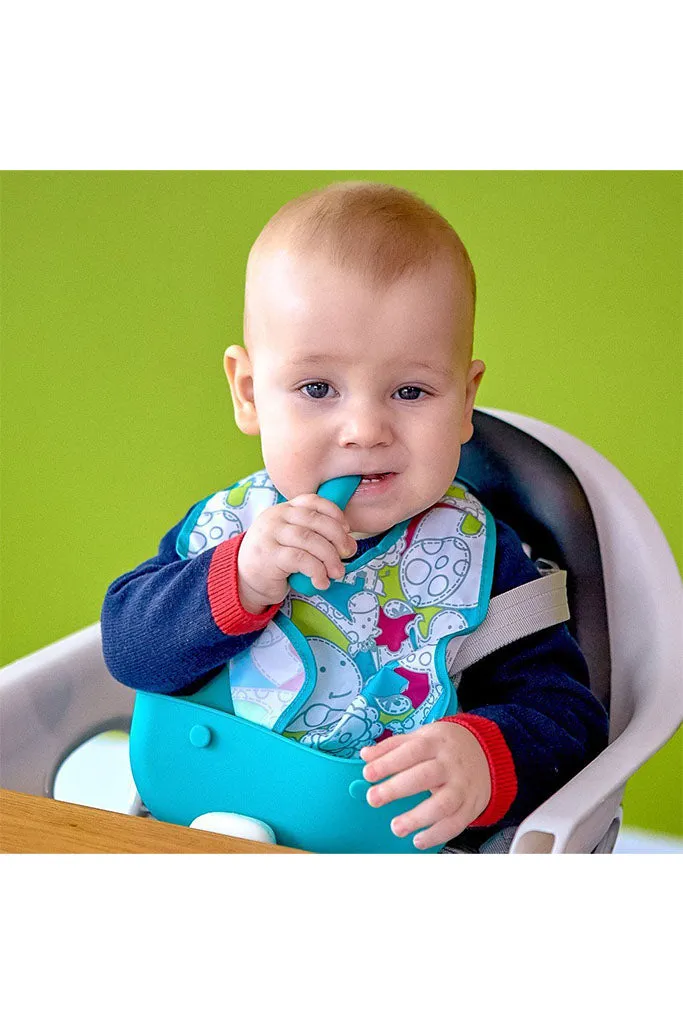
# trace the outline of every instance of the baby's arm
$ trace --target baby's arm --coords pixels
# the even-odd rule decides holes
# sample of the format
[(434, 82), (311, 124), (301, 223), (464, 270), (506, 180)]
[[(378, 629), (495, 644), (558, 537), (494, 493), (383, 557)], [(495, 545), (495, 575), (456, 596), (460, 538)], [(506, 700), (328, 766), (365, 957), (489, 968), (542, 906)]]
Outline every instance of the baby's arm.
[(608, 718), (605, 710), (589, 688), (587, 667), (581, 652), (565, 625), (552, 627), (490, 655), (464, 673), (459, 693), (463, 713), (454, 719), (473, 732), (490, 751), (495, 796), (485, 814), (472, 824), (483, 827), (517, 824), (584, 767), (608, 744)]
[(351, 556), (357, 548), (342, 512), (332, 503), (316, 495), (305, 495), (263, 511), (244, 533), (190, 559), (181, 559), (176, 552), (176, 542), (185, 518), (162, 539), (158, 555), (115, 580), (107, 590), (101, 616), (104, 658), (114, 678), (137, 689), (163, 693), (190, 692), (202, 685), (233, 656), (250, 645), (275, 614), (289, 589), (288, 576), (298, 570), (311, 576), (315, 584), (324, 590), (330, 578), (343, 576), (341, 557)]
[(277, 611), (277, 604), (254, 616), (242, 607), (238, 594), (237, 560), (243, 534), (191, 559), (181, 559), (176, 551), (176, 541), (186, 517), (163, 537), (157, 555), (115, 580), (107, 590), (101, 614), (103, 653), (110, 672), (120, 682), (138, 689), (162, 693), (189, 692), (205, 682), (233, 656), (251, 644)]
[[(369, 781), (382, 783), (370, 790), (369, 800), (376, 806), (435, 785), (430, 809), (424, 800), (415, 810), (394, 820), (402, 835), (431, 825), (428, 846), (453, 837), (467, 826), (481, 828), (517, 824), (606, 747), (608, 719), (604, 709), (588, 688), (588, 672), (585, 660), (565, 625), (548, 628), (491, 654), (464, 672), (458, 692), (461, 711), (458, 715), (368, 749), (365, 773)], [(497, 523), (499, 540), (492, 594), (501, 593), (538, 576), (536, 568), (525, 555), (516, 534), (504, 524)]]
[[(459, 689), (462, 724), (472, 730), (488, 748), (494, 779), (494, 792), (491, 805), (475, 825), (502, 827), (518, 823), (606, 748), (608, 736), (608, 715), (590, 689), (588, 666), (566, 624), (551, 627), (502, 648), (464, 672)], [(515, 532), (504, 523), (497, 523), (498, 541), (493, 594), (497, 594), (539, 576), (535, 565), (528, 559)]]

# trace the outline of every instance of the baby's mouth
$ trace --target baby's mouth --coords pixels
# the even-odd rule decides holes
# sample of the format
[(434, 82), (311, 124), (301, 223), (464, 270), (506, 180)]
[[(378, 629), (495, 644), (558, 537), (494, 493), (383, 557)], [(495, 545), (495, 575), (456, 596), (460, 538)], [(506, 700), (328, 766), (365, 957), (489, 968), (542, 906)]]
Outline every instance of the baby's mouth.
[(366, 474), (361, 477), (361, 481), (359, 487), (367, 486), (380, 483), (384, 481), (387, 481), (391, 478), (396, 475), (394, 472), (386, 472), (382, 473)]

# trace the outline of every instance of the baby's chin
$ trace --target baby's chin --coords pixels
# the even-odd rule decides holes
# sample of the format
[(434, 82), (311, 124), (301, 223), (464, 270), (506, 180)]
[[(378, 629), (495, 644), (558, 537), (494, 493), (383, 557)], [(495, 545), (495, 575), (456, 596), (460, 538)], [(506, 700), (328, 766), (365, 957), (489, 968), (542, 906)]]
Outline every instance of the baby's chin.
[(430, 496), (426, 499), (422, 496), (413, 495), (405, 496), (409, 500), (392, 500), (391, 497), (383, 502), (368, 500), (356, 494), (352, 497), (345, 511), (351, 532), (365, 536), (374, 536), (389, 530), (398, 524), (408, 521), (431, 507), (445, 492), (445, 488), (434, 497)]
[(355, 514), (351, 510), (347, 510), (347, 516), (352, 534), (364, 537), (374, 536), (387, 531), (399, 523), (411, 518), (414, 513), (408, 512), (404, 515), (388, 515), (366, 510)]

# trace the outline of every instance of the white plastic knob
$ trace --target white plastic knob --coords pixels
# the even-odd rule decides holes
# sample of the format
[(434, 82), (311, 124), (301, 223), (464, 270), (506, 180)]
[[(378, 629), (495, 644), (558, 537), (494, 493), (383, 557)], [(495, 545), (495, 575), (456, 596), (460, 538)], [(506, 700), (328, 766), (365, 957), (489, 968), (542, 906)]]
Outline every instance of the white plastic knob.
[(208, 812), (197, 817), (191, 822), (190, 827), (195, 829), (202, 830), (265, 843), (276, 844), (276, 838), (272, 829), (264, 822), (258, 819), (230, 812)]

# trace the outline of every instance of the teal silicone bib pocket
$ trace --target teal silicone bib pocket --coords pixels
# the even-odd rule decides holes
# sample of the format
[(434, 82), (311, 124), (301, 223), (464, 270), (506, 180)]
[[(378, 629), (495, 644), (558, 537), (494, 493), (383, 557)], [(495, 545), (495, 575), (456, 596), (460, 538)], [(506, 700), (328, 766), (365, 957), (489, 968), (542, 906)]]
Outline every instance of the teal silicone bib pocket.
[(263, 727), (218, 710), (176, 697), (138, 692), (130, 737), (131, 768), (140, 796), (155, 818), (184, 826), (200, 815), (212, 811), (227, 811), (258, 818), (273, 828), (279, 844), (321, 853), (438, 853), (441, 847), (418, 852), (410, 837), (396, 838), (390, 828), (391, 819), (429, 796), (425, 793), (374, 809), (365, 800), (369, 785), (362, 777), (363, 761), (336, 758), (290, 740)]

